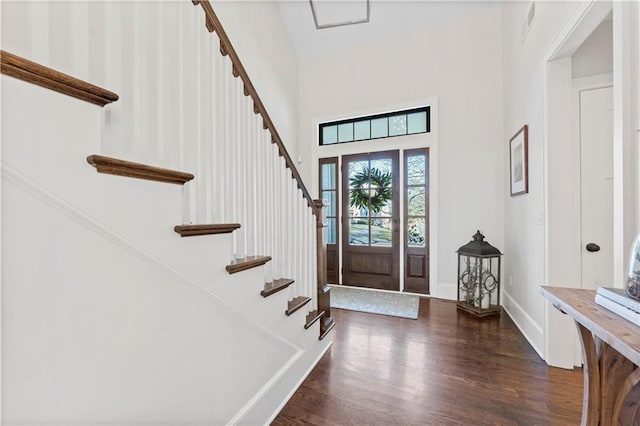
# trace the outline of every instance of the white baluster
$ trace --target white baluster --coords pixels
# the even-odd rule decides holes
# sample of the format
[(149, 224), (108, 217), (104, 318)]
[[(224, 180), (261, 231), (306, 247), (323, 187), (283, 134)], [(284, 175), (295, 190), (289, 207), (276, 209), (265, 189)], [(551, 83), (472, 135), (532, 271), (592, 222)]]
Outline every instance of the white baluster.
[(308, 211), (306, 198), (302, 197), (303, 225), (302, 233), (304, 233), (303, 248), (304, 255), (302, 261), (303, 269), (302, 273), (305, 284), (307, 295), (313, 299), (313, 294), (310, 290), (308, 276), (308, 272), (310, 259), (309, 242), (309, 211)]
[[(216, 200), (215, 207), (217, 214), (217, 220), (221, 223), (225, 223), (229, 217), (226, 213), (227, 205), (226, 198), (228, 194), (228, 188), (227, 159), (228, 141), (227, 136), (228, 122), (226, 114), (228, 110), (227, 101), (227, 94), (224, 83), (225, 67), (226, 58), (217, 54), (215, 49), (214, 54), (216, 66), (215, 85), (215, 97), (216, 109), (215, 113), (216, 143), (216, 155), (217, 161), (215, 186), (218, 194)], [(212, 38), (214, 38), (214, 45), (220, 43), (215, 32)]]
[(305, 226), (304, 230), (305, 236), (305, 261), (304, 259), (305, 267), (305, 280), (307, 291), (309, 295), (315, 301), (316, 298), (313, 291), (313, 282), (310, 277), (311, 273), (311, 262), (313, 262), (313, 257), (311, 244), (312, 240), (311, 228), (313, 216), (310, 214), (310, 210), (307, 205), (307, 201), (305, 197), (304, 201), (305, 219)]
[(239, 146), (239, 164), (238, 162), (240, 176), (239, 177), (240, 181), (239, 204), (239, 210), (242, 226), (244, 230), (242, 234), (242, 245), (245, 257), (248, 253), (248, 241), (250, 230), (250, 226), (247, 212), (248, 198), (247, 200), (248, 190), (248, 166), (246, 157), (248, 149), (248, 130), (246, 117), (244, 113), (244, 102), (243, 85), (240, 78), (236, 78), (237, 84), (237, 95), (240, 101), (238, 105), (238, 121), (241, 128), (241, 143)]
[(249, 119), (251, 134), (250, 138), (251, 144), (250, 154), (251, 156), (251, 163), (250, 165), (252, 194), (248, 204), (251, 211), (253, 233), (252, 234), (253, 240), (252, 241), (253, 253), (257, 255), (265, 255), (261, 253), (259, 237), (262, 231), (260, 226), (260, 222), (258, 206), (262, 206), (261, 193), (259, 190), (259, 178), (262, 168), (262, 164), (260, 160), (259, 154), (262, 144), (259, 138), (259, 132), (256, 125), (255, 115), (253, 111), (253, 102), (251, 97), (246, 97), (246, 113)]
[[(76, 77), (85, 80), (94, 82), (94, 84), (104, 84), (96, 79), (92, 79), (89, 70), (89, 63), (90, 55), (89, 40), (91, 39), (93, 48), (98, 48), (103, 41), (104, 32), (96, 32), (94, 36), (90, 34), (89, 25), (90, 20), (89, 9), (89, 3), (85, 2), (73, 2), (71, 5), (71, 14), (70, 18), (71, 24), (71, 39), (74, 43), (72, 57), (74, 62), (72, 74)], [(153, 9), (152, 13), (157, 12)]]
[(310, 252), (309, 263), (309, 281), (310, 289), (315, 301), (316, 310), (318, 306), (317, 285), (317, 277), (316, 273), (317, 261), (317, 243), (316, 239), (317, 229), (317, 223), (316, 216), (312, 213), (312, 209), (308, 208), (310, 223), (308, 233), (309, 231), (309, 248)]
[(256, 184), (255, 177), (256, 172), (255, 167), (254, 160), (257, 148), (254, 134), (253, 119), (253, 114), (251, 110), (250, 98), (243, 95), (243, 114), (245, 118), (245, 125), (247, 129), (247, 146), (245, 154), (246, 174), (247, 190), (245, 196), (245, 207), (247, 219), (247, 255), (256, 255), (256, 227), (254, 211), (256, 200), (256, 195), (255, 188)]
[(200, 53), (199, 55), (202, 59), (201, 86), (201, 106), (200, 116), (202, 128), (201, 140), (202, 140), (201, 152), (202, 194), (200, 198), (202, 206), (200, 209), (202, 215), (200, 221), (208, 224), (212, 222), (213, 197), (213, 193), (212, 189), (213, 185), (214, 161), (213, 154), (213, 121), (215, 116), (214, 95), (212, 88), (215, 78), (215, 74), (213, 58), (218, 55), (213, 54), (212, 38), (208, 32), (200, 31), (198, 36), (202, 39)]
[[(274, 256), (272, 231), (273, 233), (273, 196), (273, 187), (272, 148), (268, 140), (268, 134), (261, 126), (261, 117), (257, 115), (257, 120), (261, 135), (260, 139), (263, 146), (264, 157), (262, 159), (266, 166), (264, 169), (263, 200), (263, 204), (261, 208), (264, 219), (264, 250), (262, 254)], [(275, 278), (274, 269), (274, 260), (267, 263), (266, 276), (266, 282), (271, 282)]]
[(194, 130), (195, 142), (193, 148), (195, 156), (191, 166), (194, 171), (196, 177), (195, 181), (195, 192), (192, 196), (191, 209), (192, 207), (192, 223), (203, 223), (204, 217), (203, 211), (204, 205), (202, 201), (204, 188), (206, 181), (202, 165), (203, 153), (203, 128), (202, 124), (203, 118), (203, 101), (202, 93), (203, 89), (202, 72), (203, 61), (201, 53), (202, 49), (200, 25), (201, 20), (198, 13), (193, 13), (190, 29), (193, 33), (191, 36), (193, 43), (194, 56), (192, 66), (194, 66), (194, 75), (195, 91), (191, 99), (188, 100), (194, 110), (195, 116)]
[[(310, 265), (311, 267), (310, 282), (312, 285), (312, 290), (314, 295), (318, 294), (317, 293), (317, 236), (317, 219), (315, 215), (312, 217), (311, 242), (311, 254)], [(316, 307), (317, 305), (317, 299), (316, 301)]]
[[(105, 2), (105, 30), (106, 34), (105, 53), (105, 86), (118, 93), (122, 93), (123, 57), (121, 50), (122, 46), (122, 4), (118, 2)], [(125, 102), (125, 98), (119, 101), (109, 105), (108, 113), (104, 114), (101, 152), (106, 154), (110, 153), (111, 146), (121, 142), (124, 138), (123, 131), (123, 109)], [(178, 99), (174, 100), (176, 107), (178, 104)], [(176, 111), (175, 117), (179, 116)]]
[(271, 145), (272, 154), (271, 155), (273, 165), (272, 168), (272, 185), (273, 197), (272, 201), (273, 223), (271, 235), (273, 237), (271, 241), (273, 246), (273, 278), (282, 278), (282, 274), (280, 250), (280, 246), (282, 242), (280, 231), (281, 191), (280, 179), (281, 175), (280, 164), (277, 149), (275, 145)]
[[(256, 169), (255, 182), (255, 199), (253, 203), (254, 215), (256, 222), (256, 253), (262, 255), (266, 255), (267, 253), (264, 248), (264, 243), (266, 228), (264, 221), (265, 212), (264, 211), (264, 173), (265, 169), (264, 164), (264, 152), (265, 145), (262, 140), (255, 114), (254, 113), (252, 122), (253, 126), (254, 136), (256, 143), (256, 151), (254, 160), (254, 164)], [(251, 111), (253, 114), (253, 104), (251, 101)]]
[(152, 88), (152, 92), (157, 95), (155, 107), (156, 107), (155, 124), (152, 129), (155, 135), (156, 151), (156, 155), (158, 163), (166, 167), (171, 168), (172, 164), (165, 154), (166, 133), (165, 128), (166, 124), (164, 119), (165, 111), (169, 106), (166, 102), (166, 97), (165, 88), (174, 83), (173, 81), (169, 83), (165, 77), (168, 64), (165, 64), (165, 55), (167, 31), (165, 30), (166, 24), (166, 10), (161, 3), (156, 3), (157, 14), (154, 31), (157, 42), (154, 47), (156, 83)]
[[(234, 79), (231, 72), (232, 65), (229, 60), (228, 73), (226, 76), (228, 89), (228, 96), (229, 112), (228, 116), (229, 124), (229, 137), (226, 142), (229, 149), (229, 173), (230, 181), (228, 186), (230, 195), (230, 220), (237, 223), (239, 220), (237, 213), (237, 187), (238, 189), (236, 160), (237, 154), (237, 145), (238, 141), (237, 132), (237, 126), (235, 113), (236, 109), (236, 103), (235, 93), (233, 89), (234, 85)], [(238, 243), (241, 228), (232, 233), (233, 259), (235, 260), (238, 256)]]
[(293, 194), (294, 198), (294, 204), (296, 219), (296, 227), (294, 231), (295, 237), (295, 250), (294, 248), (296, 271), (296, 280), (299, 281), (299, 289), (302, 294), (306, 295), (304, 280), (302, 278), (302, 265), (301, 265), (304, 237), (304, 231), (303, 218), (301, 212), (302, 211), (300, 193), (297, 186), (297, 180), (294, 180), (294, 190)]
[[(289, 278), (296, 279), (294, 270), (293, 247), (293, 241), (295, 237), (294, 233), (292, 232), (295, 228), (295, 223), (293, 214), (292, 193), (292, 181), (290, 171), (285, 166), (286, 178), (286, 213), (287, 221), (285, 225), (287, 238), (286, 241), (286, 252), (287, 268), (288, 270), (287, 275)], [(294, 293), (298, 295), (299, 293), (297, 289), (299, 285), (298, 280), (292, 285)]]

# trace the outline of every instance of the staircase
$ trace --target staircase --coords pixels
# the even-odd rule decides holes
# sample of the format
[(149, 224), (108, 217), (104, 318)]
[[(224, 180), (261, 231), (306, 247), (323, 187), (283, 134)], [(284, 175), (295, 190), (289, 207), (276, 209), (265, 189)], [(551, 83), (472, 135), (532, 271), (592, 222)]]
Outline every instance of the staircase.
[[(16, 337), (3, 359), (12, 372), (5, 376), (3, 421), (78, 424), (101, 421), (120, 425), (144, 422), (254, 424), (269, 421), (329, 346), (324, 339), (335, 325), (330, 315), (323, 230), (323, 202), (312, 199), (277, 130), (209, 1), (194, 1), (190, 3), (126, 4), (93, 6), (60, 4), (7, 6), (3, 18), (21, 8), (21, 15), (41, 20), (46, 7), (52, 31), (69, 7), (91, 19), (104, 16), (104, 25), (92, 31), (90, 41), (107, 48), (105, 64), (118, 55), (112, 49), (133, 31), (136, 52), (171, 50), (165, 43), (172, 34), (149, 38), (150, 29), (178, 33), (174, 52), (158, 53), (157, 63), (166, 65), (172, 54), (183, 56), (176, 66), (157, 70), (156, 83), (162, 93), (154, 93), (137, 68), (127, 82), (127, 66), (141, 61), (123, 54), (119, 60), (120, 95), (4, 50), (0, 54), (3, 78), (3, 130), (3, 265), (10, 265), (3, 274), (5, 334)], [(48, 373), (36, 380), (24, 379), (38, 365), (46, 365)], [(88, 44), (83, 52), (68, 52), (81, 60), (95, 48)], [(52, 357), (38, 358), (53, 342)], [(109, 64), (104, 74), (107, 84), (114, 69)], [(162, 25), (149, 24), (155, 16)], [(124, 149), (120, 137), (130, 141)], [(185, 404), (173, 404), (184, 396)]]

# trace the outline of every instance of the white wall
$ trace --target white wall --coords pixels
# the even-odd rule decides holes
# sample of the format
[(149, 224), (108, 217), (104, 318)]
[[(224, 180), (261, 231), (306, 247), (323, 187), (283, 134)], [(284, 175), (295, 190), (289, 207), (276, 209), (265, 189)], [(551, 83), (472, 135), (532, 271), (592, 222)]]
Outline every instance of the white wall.
[[(438, 101), (436, 120), (431, 126), (437, 134), (437, 142), (425, 135), (424, 144), (437, 144), (438, 200), (429, 200), (436, 203), (438, 246), (431, 249), (438, 257), (438, 282), (430, 285), (438, 289), (434, 296), (455, 297), (456, 269), (456, 249), (468, 242), (477, 229), (482, 230), (489, 242), (503, 249), (503, 153), (507, 148), (502, 122), (502, 68), (500, 7), (495, 7), (426, 27), (412, 34), (359, 46), (338, 53), (302, 60), (300, 68), (300, 151), (303, 161), (301, 168), (306, 181), (313, 182), (311, 191), (317, 193), (317, 157), (324, 155), (317, 148), (317, 123), (324, 121), (421, 105), (436, 97)], [(391, 144), (401, 144), (402, 138), (386, 140)], [(367, 143), (359, 143), (363, 151), (367, 151)]]
[(606, 20), (601, 23), (572, 56), (572, 78), (577, 78), (600, 74), (612, 73), (613, 69), (613, 20)]
[[(543, 114), (544, 72), (542, 58), (548, 45), (577, 4), (569, 2), (536, 2), (536, 18), (523, 44), (521, 36), (522, 27), (527, 15), (529, 3), (510, 2), (503, 5), (503, 44), (504, 60), (503, 64), (504, 86), (504, 132), (508, 138), (524, 124), (529, 125), (529, 194), (513, 197), (506, 196), (504, 202), (505, 268), (505, 307), (539, 354), (544, 354), (544, 303), (538, 287), (545, 284), (544, 195), (543, 164)], [(508, 182), (505, 182), (504, 193), (508, 195)], [(508, 165), (508, 152), (502, 153)], [(509, 173), (506, 167), (503, 172)]]
[[(575, 203), (574, 178), (576, 173), (571, 161), (566, 160), (573, 158), (571, 126), (572, 116), (571, 90), (572, 62), (570, 57), (611, 10), (611, 3), (595, 2), (593, 8), (590, 3), (536, 2), (536, 18), (527, 38), (523, 44), (520, 35), (529, 4), (513, 2), (503, 4), (504, 93), (505, 133), (513, 132), (525, 123), (529, 125), (529, 167), (530, 190), (528, 195), (505, 199), (505, 274), (514, 284), (505, 286), (505, 306), (536, 350), (550, 362), (566, 366), (572, 365), (571, 343), (572, 324), (545, 302), (539, 291), (541, 285), (576, 287), (580, 285), (572, 274), (576, 248), (571, 234), (575, 223), (569, 211)], [(614, 182), (614, 230), (614, 282), (620, 282), (622, 248), (637, 229), (638, 184), (633, 181), (638, 169), (637, 152), (633, 151), (631, 140), (638, 138), (629, 131), (636, 124), (637, 88), (632, 77), (637, 67), (637, 13), (629, 13), (632, 3), (613, 2), (613, 38), (614, 120), (614, 150), (614, 169), (618, 175)], [(570, 37), (567, 31), (584, 17), (584, 25)], [(554, 214), (544, 217), (548, 208)], [(593, 67), (579, 67), (582, 72)]]
[[(297, 280), (293, 287), (265, 299), (259, 295), (266, 279), (262, 267), (230, 276), (224, 269), (240, 242), (237, 234), (180, 239), (172, 227), (187, 222), (234, 221), (224, 197), (209, 189), (227, 187), (214, 178), (251, 169), (246, 165), (262, 152), (261, 162), (282, 168), (270, 173), (292, 186), (292, 182), (252, 111), (249, 119), (224, 114), (249, 107), (236, 78), (219, 97), (212, 83), (222, 75), (230, 76), (230, 63), (219, 55), (215, 36), (205, 31), (203, 10), (186, 2), (2, 2), (2, 49), (98, 84), (119, 94), (120, 100), (104, 109), (3, 75), (2, 80), (2, 424), (148, 424), (165, 422), (180, 424), (266, 423), (272, 418), (329, 345), (331, 337), (318, 341), (318, 324), (304, 331), (305, 308), (285, 317), (289, 289), (312, 290), (315, 280)], [(86, 157), (96, 153), (194, 172), (196, 179), (184, 187), (99, 174), (87, 164)], [(270, 86), (270, 96), (283, 111), (296, 111), (296, 83), (286, 87)], [(282, 60), (264, 56), (249, 69), (256, 81), (269, 81)], [(219, 137), (224, 120), (247, 124), (245, 130), (229, 129), (231, 138)], [(299, 274), (300, 268), (282, 251), (277, 261)], [(230, 147), (250, 147), (249, 140), (261, 146), (229, 157)], [(245, 238), (244, 249), (251, 245), (267, 247), (265, 239)], [(291, 189), (282, 199), (303, 202)], [(281, 24), (264, 18), (261, 29)], [(315, 276), (308, 262), (315, 254), (306, 256), (307, 275)], [(299, 230), (292, 230), (286, 247), (290, 247)], [(243, 229), (257, 225), (240, 220)], [(259, 45), (257, 33), (248, 31)], [(238, 19), (235, 32), (244, 24)]]

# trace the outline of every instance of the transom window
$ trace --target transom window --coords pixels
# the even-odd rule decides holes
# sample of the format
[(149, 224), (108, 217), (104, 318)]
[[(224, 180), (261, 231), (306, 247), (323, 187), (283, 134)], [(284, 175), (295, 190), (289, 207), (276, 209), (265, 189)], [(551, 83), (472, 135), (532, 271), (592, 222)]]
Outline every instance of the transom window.
[(319, 145), (328, 145), (407, 135), (411, 134), (426, 133), (430, 131), (430, 106), (416, 108), (374, 115), (319, 124)]

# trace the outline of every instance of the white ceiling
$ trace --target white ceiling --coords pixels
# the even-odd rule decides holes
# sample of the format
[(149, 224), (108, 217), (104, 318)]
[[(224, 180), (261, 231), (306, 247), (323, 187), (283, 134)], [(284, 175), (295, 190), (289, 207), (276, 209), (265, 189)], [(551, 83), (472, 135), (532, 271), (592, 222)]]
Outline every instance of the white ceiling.
[[(470, 13), (489, 7), (497, 7), (498, 2), (478, 1), (433, 1), (371, 0), (370, 22), (366, 23), (316, 30), (309, 2), (308, 0), (280, 0), (278, 4), (280, 12), (297, 55), (302, 58), (348, 49), (354, 46), (373, 42), (381, 39), (414, 32), (421, 27), (441, 23), (458, 16)], [(354, 2), (354, 0), (315, 0), (316, 2), (327, 3), (324, 7), (332, 10), (333, 20), (339, 20), (339, 10), (349, 10), (344, 4)], [(348, 21), (350, 17), (345, 17), (344, 21)]]
[(310, 0), (311, 7), (316, 21), (316, 28), (324, 28), (368, 22), (370, 1), (366, 0), (332, 1)]

